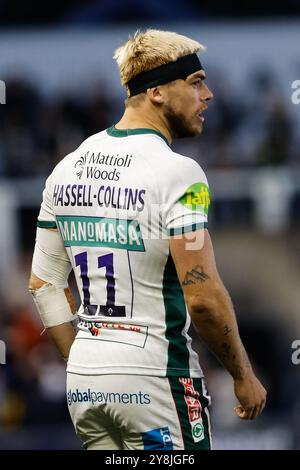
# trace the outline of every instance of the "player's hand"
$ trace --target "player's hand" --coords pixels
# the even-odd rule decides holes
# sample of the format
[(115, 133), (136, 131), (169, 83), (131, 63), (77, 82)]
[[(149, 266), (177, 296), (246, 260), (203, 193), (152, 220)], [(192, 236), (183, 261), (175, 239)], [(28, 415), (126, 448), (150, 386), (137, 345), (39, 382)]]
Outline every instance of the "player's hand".
[(261, 383), (251, 370), (246, 376), (241, 379), (234, 379), (234, 388), (235, 394), (239, 401), (240, 405), (237, 406), (233, 409), (239, 418), (247, 420), (252, 420), (259, 416), (263, 410), (265, 406), (267, 393), (265, 389)]

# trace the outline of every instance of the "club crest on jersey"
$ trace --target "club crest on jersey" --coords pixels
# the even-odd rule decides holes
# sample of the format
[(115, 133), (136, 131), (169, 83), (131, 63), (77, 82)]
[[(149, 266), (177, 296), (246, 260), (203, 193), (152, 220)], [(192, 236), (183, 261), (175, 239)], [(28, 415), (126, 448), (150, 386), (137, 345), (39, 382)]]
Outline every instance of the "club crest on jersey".
[(186, 190), (184, 194), (180, 199), (181, 204), (194, 211), (201, 212), (207, 215), (209, 210), (210, 202), (210, 195), (209, 188), (206, 184), (201, 182), (197, 182), (192, 185)]
[(192, 433), (193, 437), (196, 442), (201, 440), (204, 439), (204, 427), (202, 423), (197, 423), (193, 425), (192, 426)]

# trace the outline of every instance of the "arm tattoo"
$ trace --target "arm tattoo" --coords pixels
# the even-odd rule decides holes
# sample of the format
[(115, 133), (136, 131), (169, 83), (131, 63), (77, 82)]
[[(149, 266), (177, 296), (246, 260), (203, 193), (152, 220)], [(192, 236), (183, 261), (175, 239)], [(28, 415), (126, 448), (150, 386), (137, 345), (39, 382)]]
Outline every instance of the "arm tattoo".
[(245, 350), (242, 353), (243, 361), (244, 359), (245, 363), (243, 367), (238, 365), (235, 365), (233, 371), (233, 372), (235, 379), (241, 379), (245, 376), (246, 370), (247, 369), (251, 368), (251, 365), (249, 359)]
[(208, 279), (210, 279), (210, 277), (203, 271), (203, 267), (196, 265), (191, 271), (187, 271), (183, 283), (182, 281), (182, 286), (186, 286), (191, 284), (195, 284), (199, 282), (203, 283), (204, 282)]
[(242, 379), (244, 375), (244, 371), (242, 367), (240, 366), (235, 366), (234, 369), (234, 373), (233, 371), (235, 379)]
[(251, 368), (251, 364), (249, 360), (248, 356), (245, 350), (244, 349), (242, 355), (245, 362), (245, 366), (248, 368)]
[(232, 330), (232, 328), (231, 328), (227, 325), (225, 325), (224, 328), (223, 332), (224, 330), (224, 335), (228, 335)]
[(221, 350), (222, 358), (226, 360), (227, 359), (230, 357), (230, 348), (231, 348), (229, 344), (224, 342), (221, 346)]

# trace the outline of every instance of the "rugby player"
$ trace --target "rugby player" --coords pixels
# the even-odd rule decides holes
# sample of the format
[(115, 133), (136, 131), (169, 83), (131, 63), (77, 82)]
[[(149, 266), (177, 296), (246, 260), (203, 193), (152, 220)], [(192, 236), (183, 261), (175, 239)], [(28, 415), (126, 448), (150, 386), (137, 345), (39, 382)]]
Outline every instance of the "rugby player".
[[(198, 450), (211, 448), (211, 440), (208, 407), (210, 402), (199, 361), (188, 333), (190, 323), (232, 376), (233, 388), (238, 402), (234, 411), (240, 419), (251, 420), (259, 416), (265, 406), (266, 391), (254, 373), (239, 335), (235, 314), (229, 295), (218, 273), (208, 228), (209, 188), (204, 171), (195, 161), (172, 151), (170, 147), (173, 138), (196, 137), (203, 133), (204, 113), (213, 95), (205, 83), (206, 74), (198, 56), (205, 48), (196, 41), (173, 32), (147, 30), (137, 33), (115, 52), (121, 80), (127, 91), (124, 114), (117, 124), (90, 137), (57, 165), (47, 180), (40, 209), (30, 284), (30, 289), (46, 330), (67, 363), (67, 397), (70, 414), (77, 434), (87, 449), (181, 449)], [(81, 298), (81, 305), (77, 313), (67, 281), (73, 268)], [(78, 317), (77, 334), (73, 325), (74, 317)]]

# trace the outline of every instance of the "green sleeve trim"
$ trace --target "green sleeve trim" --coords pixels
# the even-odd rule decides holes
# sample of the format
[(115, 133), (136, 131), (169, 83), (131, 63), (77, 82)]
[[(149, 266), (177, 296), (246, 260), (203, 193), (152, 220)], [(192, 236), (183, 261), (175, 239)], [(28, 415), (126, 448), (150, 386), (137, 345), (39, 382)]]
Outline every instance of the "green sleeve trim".
[(207, 222), (203, 222), (201, 223), (197, 223), (187, 226), (182, 227), (172, 228), (168, 230), (168, 235), (171, 236), (182, 234), (198, 230), (199, 229), (203, 229), (208, 228), (208, 224)]
[(52, 221), (44, 221), (38, 220), (37, 223), (37, 227), (42, 228), (47, 228), (45, 229), (53, 228), (57, 228), (57, 226), (56, 222)]

